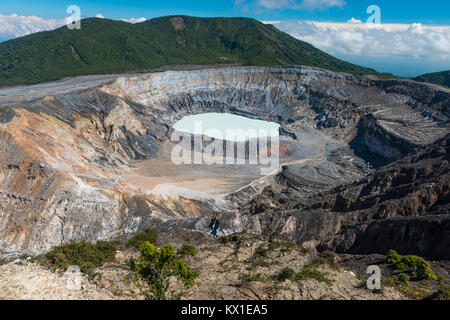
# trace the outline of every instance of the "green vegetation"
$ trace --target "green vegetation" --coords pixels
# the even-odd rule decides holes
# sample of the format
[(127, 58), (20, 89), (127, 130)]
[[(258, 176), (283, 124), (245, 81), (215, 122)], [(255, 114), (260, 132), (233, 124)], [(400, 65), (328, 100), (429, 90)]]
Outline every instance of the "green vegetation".
[(406, 273), (410, 273), (419, 280), (438, 280), (436, 275), (431, 268), (431, 264), (424, 259), (420, 257), (412, 255), (401, 256), (394, 250), (390, 250), (388, 254), (387, 263), (391, 265), (396, 271)]
[(296, 246), (295, 244), (291, 242), (279, 241), (275, 241), (270, 243), (268, 249), (270, 250), (274, 250), (280, 248), (282, 252), (290, 252), (294, 250)]
[[(382, 282), (387, 286), (391, 287), (395, 287), (396, 285), (396, 279), (392, 277), (389, 278), (383, 279), (382, 278)], [(364, 279), (364, 287), (366, 287), (366, 279)]]
[(180, 254), (190, 256), (195, 256), (197, 255), (197, 251), (195, 247), (190, 245), (185, 245), (177, 252)]
[(97, 244), (93, 244), (86, 242), (74, 242), (66, 244), (54, 248), (45, 255), (48, 260), (49, 266), (53, 269), (57, 269), (65, 271), (70, 266), (78, 266), (83, 273), (89, 273), (94, 269), (101, 266), (105, 263), (114, 261), (116, 250), (115, 244), (106, 242), (98, 242)]
[(450, 286), (446, 286), (444, 287), (443, 287), (435, 293), (428, 297), (427, 300), (446, 300), (444, 301), (450, 300)]
[(307, 267), (305, 267), (300, 271), (296, 273), (293, 269), (289, 268), (284, 268), (279, 274), (277, 278), (278, 281), (282, 281), (289, 280), (297, 282), (302, 281), (309, 278), (309, 279), (313, 279), (319, 282), (323, 282), (327, 284), (331, 284), (331, 280), (327, 279), (324, 274), (318, 270)]
[[(386, 262), (393, 271), (392, 277), (382, 280), (382, 284), (388, 286), (395, 288), (410, 299), (442, 299), (445, 295), (445, 278), (442, 276), (437, 276), (431, 268), (431, 264), (421, 257), (410, 255), (401, 256), (395, 250), (390, 250)], [(438, 291), (435, 290), (438, 284), (442, 288)]]
[(132, 271), (135, 271), (136, 267), (136, 262), (134, 258), (131, 257), (127, 259), (126, 258), (125, 265), (126, 266)]
[(446, 87), (450, 87), (450, 70), (439, 72), (434, 73), (430, 73), (419, 76), (413, 79), (413, 80), (421, 82), (431, 83), (441, 85)]
[(331, 284), (331, 280), (327, 279), (324, 274), (318, 270), (309, 268), (306, 267), (296, 274), (294, 278), (295, 281), (300, 281), (304, 280), (308, 278), (314, 279), (319, 282), (323, 282), (327, 284)]
[(398, 280), (406, 285), (409, 285), (410, 281), (410, 276), (404, 273), (400, 273), (398, 276)]
[[(199, 274), (187, 266), (186, 262), (177, 256), (175, 252), (175, 248), (171, 245), (167, 245), (158, 250), (151, 242), (146, 241), (141, 246), (141, 256), (136, 267), (137, 274), (136, 280), (145, 282), (147, 286), (140, 286), (141, 291), (148, 300), (163, 300), (180, 299), (184, 293), (184, 290), (188, 289), (195, 284), (195, 280)], [(177, 293), (169, 293), (170, 282), (170, 278), (175, 278), (180, 282), (181, 292)]]
[(83, 75), (117, 73), (148, 70), (168, 65), (199, 64), (203, 65), (226, 64), (236, 64), (260, 66), (305, 65), (358, 75), (373, 74), (383, 77), (394, 77), (389, 74), (381, 74), (372, 69), (361, 67), (335, 58), (305, 42), (296, 39), (280, 31), (271, 25), (266, 25), (253, 19), (243, 18), (199, 18), (183, 16), (157, 18), (134, 25), (127, 22), (93, 18), (81, 20), (81, 30), (70, 30), (65, 26), (52, 31), (37, 33), (0, 43), (0, 85), (29, 84), (55, 80), (65, 77)]
[(293, 269), (289, 268), (283, 268), (278, 276), (278, 280), (280, 281), (284, 281), (290, 279), (288, 280), (293, 280), (295, 276), (295, 272)]
[(136, 235), (131, 239), (129, 240), (127, 244), (127, 248), (132, 247), (138, 248), (139, 249), (142, 244), (147, 241), (153, 244), (156, 243), (158, 237), (156, 232), (153, 230), (149, 229), (144, 232), (145, 233), (140, 233)]
[(224, 244), (228, 244), (232, 242), (237, 242), (238, 239), (236, 235), (233, 234), (233, 235), (226, 236), (222, 237), (219, 239), (220, 243)]
[(268, 278), (262, 274), (260, 273), (256, 273), (258, 274), (242, 274), (239, 276), (239, 280), (243, 283), (258, 282), (263, 282), (268, 280)]

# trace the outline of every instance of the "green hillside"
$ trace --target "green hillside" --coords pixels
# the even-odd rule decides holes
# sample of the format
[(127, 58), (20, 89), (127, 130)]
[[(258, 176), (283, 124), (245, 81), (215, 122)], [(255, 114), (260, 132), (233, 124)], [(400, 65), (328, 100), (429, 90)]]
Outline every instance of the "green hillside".
[(415, 81), (431, 83), (440, 85), (448, 87), (450, 87), (450, 70), (439, 72), (434, 73), (430, 73), (419, 76), (416, 78), (414, 78)]
[(270, 25), (265, 25), (253, 19), (241, 18), (198, 18), (182, 16), (173, 16), (154, 19), (135, 25), (126, 22), (93, 18), (82, 20), (80, 30), (70, 30), (65, 27), (46, 32), (42, 32), (0, 43), (0, 85), (27, 84), (54, 80), (70, 76), (97, 74), (118, 73), (150, 69), (172, 64), (199, 64), (203, 65), (231, 63), (240, 63), (244, 65), (266, 66), (273, 65), (307, 65), (359, 75), (366, 74), (379, 74), (374, 70), (355, 65), (335, 58), (302, 41), (296, 39), (282, 32)]

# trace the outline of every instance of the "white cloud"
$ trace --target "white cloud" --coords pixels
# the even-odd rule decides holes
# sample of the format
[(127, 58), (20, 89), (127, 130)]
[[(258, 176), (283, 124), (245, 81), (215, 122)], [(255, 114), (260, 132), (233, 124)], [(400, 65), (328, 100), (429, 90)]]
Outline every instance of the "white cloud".
[(104, 19), (104, 16), (103, 15), (99, 13), (99, 14), (96, 15), (96, 18), (99, 18)]
[(247, 11), (251, 10), (251, 8), (259, 9), (274, 10), (282, 10), (286, 9), (297, 10), (304, 10), (327, 9), (333, 7), (342, 7), (346, 4), (345, 0), (235, 0), (235, 6), (240, 7), (242, 10)]
[(41, 31), (51, 30), (61, 26), (65, 24), (65, 19), (44, 19), (39, 17), (33, 16), (20, 16), (16, 14), (8, 15), (0, 15), (0, 41), (18, 37)]
[(354, 24), (358, 24), (362, 23), (362, 21), (354, 18), (353, 16), (351, 19), (347, 21), (347, 23)]
[(134, 18), (124, 19), (126, 18), (120, 19), (123, 21), (135, 24), (136, 23), (140, 23), (146, 21), (146, 18), (142, 17), (143, 18)]
[(380, 28), (371, 29), (359, 20), (352, 18), (346, 23), (303, 21), (275, 21), (267, 22), (298, 39), (305, 41), (330, 54), (344, 60), (374, 68), (384, 72), (391, 72), (405, 76), (411, 76), (423, 73), (450, 69), (450, 26), (429, 26), (418, 23), (410, 24), (382, 24)]
[(450, 26), (425, 26), (419, 23), (409, 24), (384, 24), (378, 29), (371, 29), (359, 20), (353, 18), (346, 23), (302, 21), (283, 21), (272, 23), (279, 29), (290, 34), (296, 38), (308, 42), (321, 49), (331, 54), (345, 56), (349, 55), (375, 57), (417, 57), (433, 59), (446, 59), (450, 63)]
[[(45, 19), (40, 17), (34, 16), (21, 16), (16, 14), (8, 15), (4, 15), (0, 14), (0, 41), (3, 41), (27, 35), (41, 31), (47, 31), (52, 30), (65, 25), (65, 19)], [(132, 23), (137, 23), (141, 22), (146, 21), (146, 18), (137, 18), (121, 19), (121, 20)], [(104, 18), (104, 16), (100, 13), (95, 16), (98, 18)]]

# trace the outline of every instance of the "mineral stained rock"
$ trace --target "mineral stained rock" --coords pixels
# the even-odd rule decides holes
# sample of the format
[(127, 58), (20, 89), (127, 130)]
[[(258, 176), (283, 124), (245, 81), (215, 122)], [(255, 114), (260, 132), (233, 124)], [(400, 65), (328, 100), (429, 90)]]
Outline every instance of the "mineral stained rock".
[[(137, 76), (86, 78), (53, 84), (0, 90), (0, 252), (7, 255), (22, 254), (41, 254), (61, 242), (107, 240), (127, 237), (146, 228), (173, 229), (181, 228), (222, 235), (248, 230), (257, 233), (275, 233), (299, 242), (313, 242), (319, 247), (345, 252), (374, 252), (392, 248), (428, 254), (436, 259), (449, 258), (448, 189), (448, 148), (450, 91), (436, 86), (401, 80), (380, 80), (374, 77), (359, 77), (306, 67), (263, 68), (257, 67), (241, 67), (176, 72), (172, 71)], [(226, 112), (279, 123), (282, 128), (282, 161), (279, 170), (265, 177), (255, 176), (251, 169), (234, 167), (174, 168), (168, 158), (173, 124), (184, 116), (206, 112)], [(430, 250), (440, 242), (442, 248)]]

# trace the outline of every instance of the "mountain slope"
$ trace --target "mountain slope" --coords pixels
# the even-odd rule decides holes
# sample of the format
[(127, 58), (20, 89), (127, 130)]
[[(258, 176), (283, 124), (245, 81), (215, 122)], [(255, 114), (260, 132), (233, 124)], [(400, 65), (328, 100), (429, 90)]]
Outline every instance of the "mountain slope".
[(436, 84), (448, 87), (450, 87), (450, 70), (445, 71), (433, 73), (430, 73), (418, 76), (413, 80), (420, 82), (424, 82)]
[(337, 59), (302, 41), (296, 39), (278, 30), (270, 25), (265, 25), (253, 19), (241, 18), (199, 18), (180, 16), (173, 16), (154, 19), (135, 25), (121, 21), (93, 18), (82, 20), (81, 30), (70, 30), (64, 27), (48, 32), (42, 32), (0, 43), (0, 85), (28, 84), (59, 79), (64, 77), (93, 74), (117, 73), (150, 69), (166, 65), (181, 64), (200, 64), (235, 63), (260, 66), (277, 65), (306, 65), (359, 75), (368, 74), (378, 74), (375, 70), (362, 67)]

